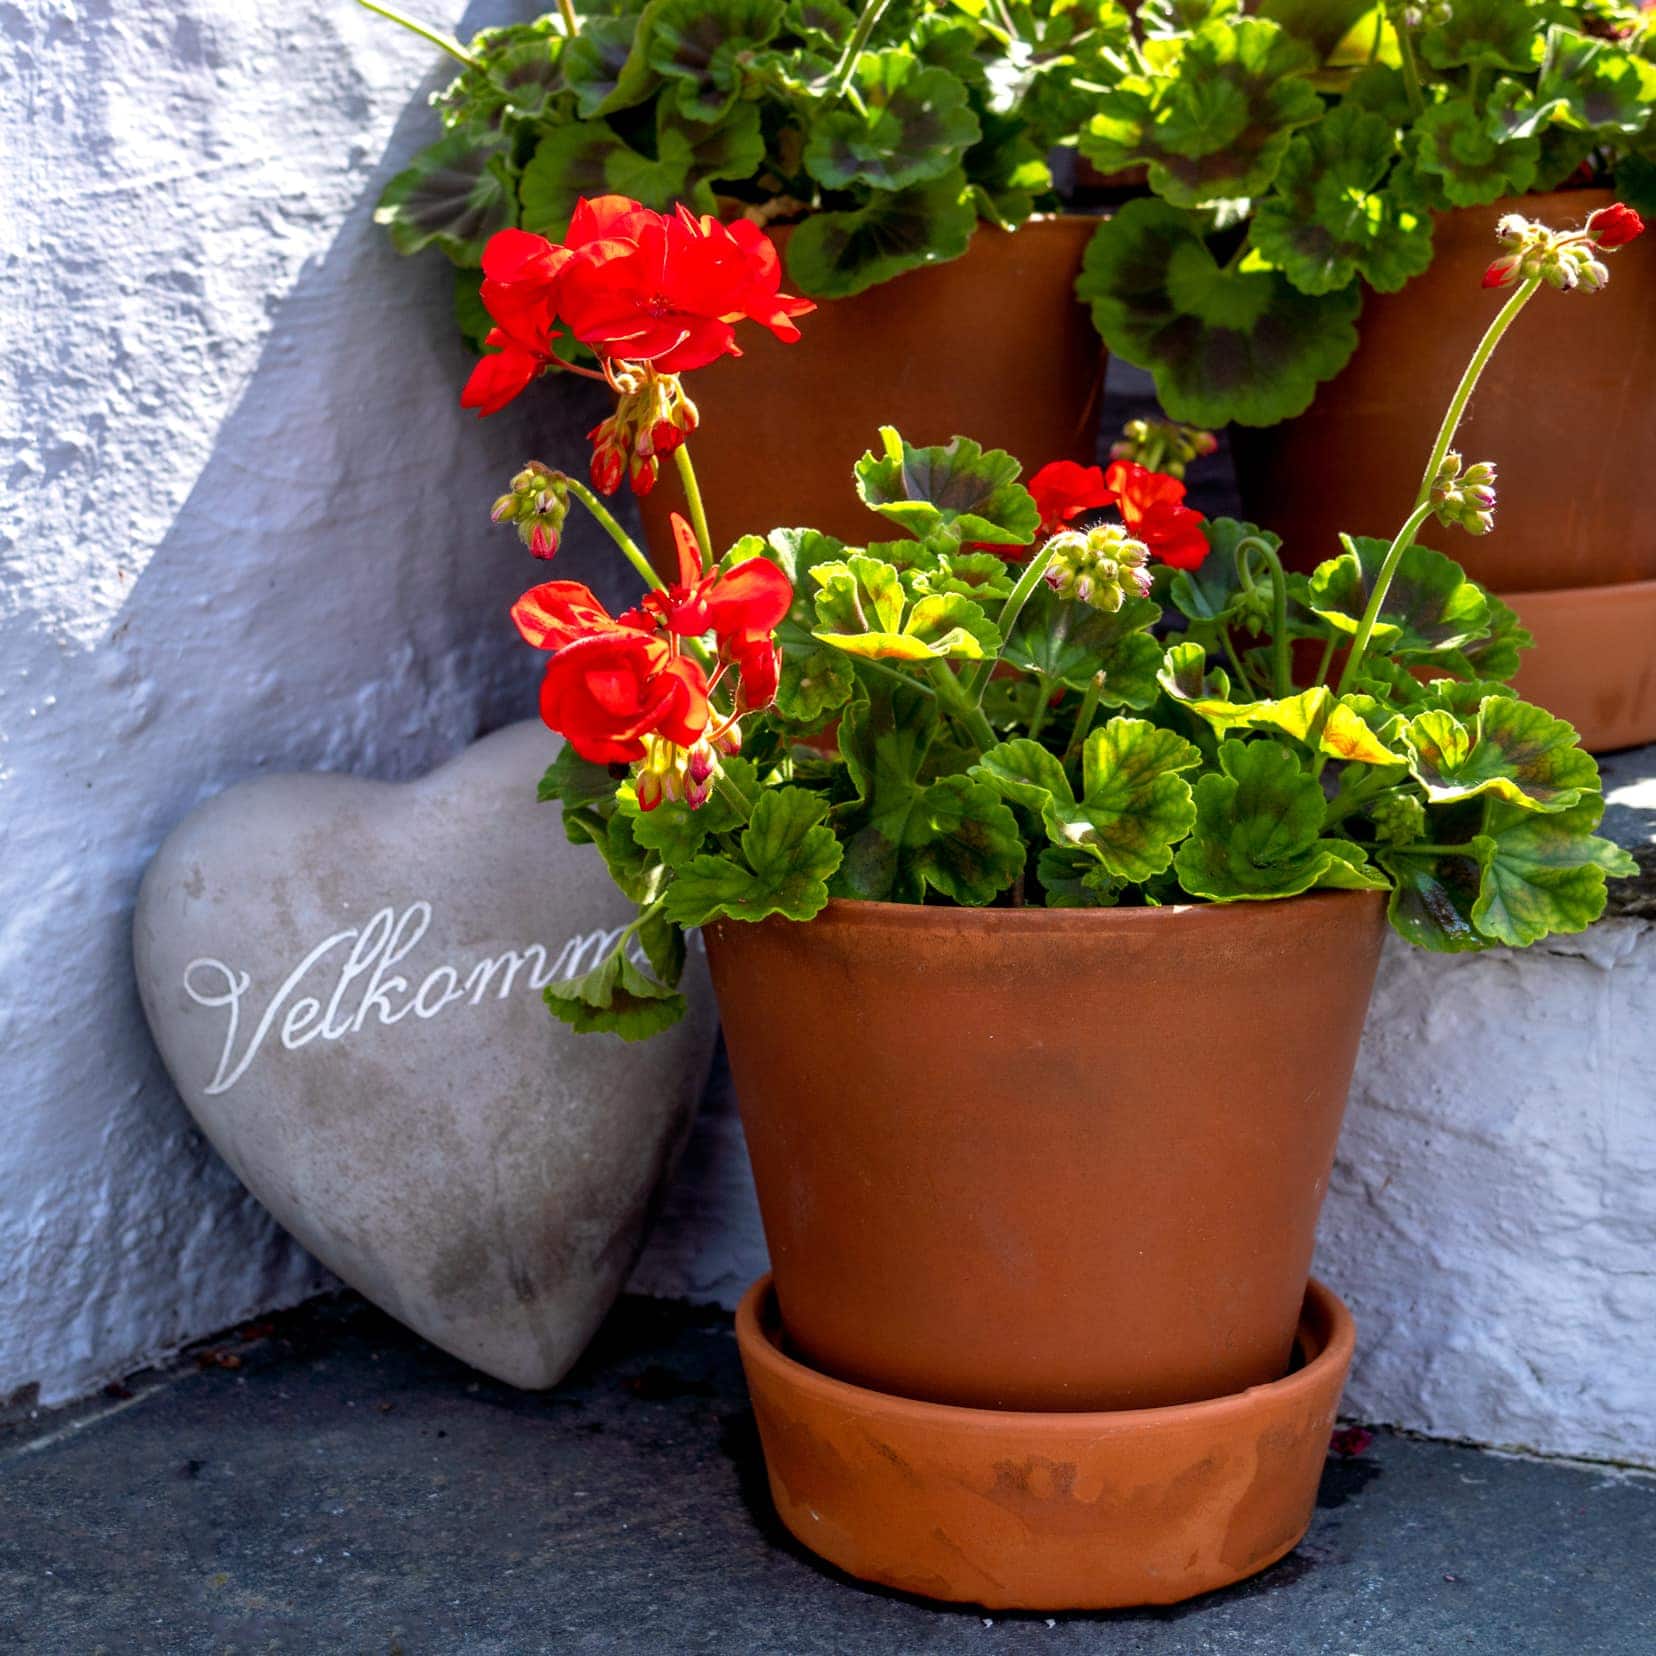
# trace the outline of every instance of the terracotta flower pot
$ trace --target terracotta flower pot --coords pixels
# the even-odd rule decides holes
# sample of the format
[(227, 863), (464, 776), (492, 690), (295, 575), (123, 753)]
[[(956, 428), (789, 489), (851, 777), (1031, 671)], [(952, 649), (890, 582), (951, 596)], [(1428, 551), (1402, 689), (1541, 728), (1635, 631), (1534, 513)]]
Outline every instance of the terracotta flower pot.
[[(1471, 576), (1498, 593), (1531, 595), (1638, 582), (1624, 597), (1640, 618), (1624, 641), (1602, 641), (1584, 657), (1570, 655), (1560, 628), (1540, 616), (1541, 639), (1528, 676), (1552, 698), (1546, 704), (1576, 725), (1590, 748), (1656, 739), (1656, 684), (1634, 697), (1656, 637), (1656, 536), (1646, 519), (1643, 480), (1656, 472), (1656, 236), (1646, 236), (1613, 255), (1609, 288), (1597, 295), (1540, 293), (1510, 333), (1480, 382), (1457, 444), (1468, 460), (1489, 459), (1498, 466), (1497, 531), (1484, 539), (1429, 525), (1421, 538), (1461, 562)], [(1493, 229), (1503, 213), (1518, 212), (1563, 228), (1613, 199), (1607, 190), (1574, 190), (1512, 199), (1439, 217), (1431, 268), (1397, 294), (1366, 296), (1357, 354), (1301, 417), (1272, 428), (1231, 431), (1246, 515), (1283, 536), (1289, 564), (1304, 571), (1339, 552), (1338, 531), (1390, 537), (1410, 510), (1443, 408), (1501, 296), (1480, 293), (1481, 274), (1498, 251)], [(1604, 699), (1621, 708), (1615, 730), (1600, 724), (1595, 708)]]
[(1385, 922), (1378, 894), (1326, 893), (1278, 902), (1136, 910), (959, 909), (836, 901), (808, 924), (716, 922), (705, 932), (784, 1322), (800, 1356), (825, 1374), (911, 1399), (984, 1408), (1090, 1410), (1156, 1407), (1227, 1395), (1280, 1378), (1288, 1360)]
[[(854, 493), (853, 466), (889, 423), (915, 444), (942, 443), (959, 433), (1011, 452), (1031, 471), (1051, 459), (1093, 460), (1104, 360), (1097, 334), (1072, 290), (1096, 218), (1061, 216), (1034, 219), (1012, 234), (981, 225), (962, 258), (909, 272), (854, 297), (825, 301), (801, 323), (801, 340), (786, 346), (756, 327), (744, 330), (742, 359), (721, 359), (685, 381), (703, 416), (691, 446), (710, 524), (721, 548), (743, 533), (765, 533), (778, 526), (810, 526), (858, 542), (885, 533)], [(667, 512), (686, 509), (677, 471), (669, 461), (656, 487), (640, 504), (653, 557), (670, 554)]]
[(768, 1277), (752, 1288), (737, 1313), (736, 1329), (777, 1512), (798, 1540), (849, 1573), (900, 1590), (999, 1609), (1105, 1609), (1176, 1602), (1232, 1583), (1264, 1569), (1293, 1548), (1308, 1528), (1355, 1336), (1353, 1319), (1339, 1300), (1314, 1281), (1305, 1297), (1296, 1338), (1303, 1364), (1272, 1384), (1213, 1401), (1142, 1411), (1024, 1413), (967, 1409), (912, 1402), (834, 1380), (791, 1358)]

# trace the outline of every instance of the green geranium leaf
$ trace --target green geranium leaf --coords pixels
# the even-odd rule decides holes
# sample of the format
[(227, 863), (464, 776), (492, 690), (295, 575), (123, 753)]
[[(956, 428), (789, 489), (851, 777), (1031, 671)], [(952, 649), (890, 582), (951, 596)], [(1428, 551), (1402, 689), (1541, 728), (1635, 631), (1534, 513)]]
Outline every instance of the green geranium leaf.
[(636, 106), (650, 97), (660, 83), (660, 77), (648, 61), (657, 4), (650, 4), (635, 16), (583, 16), (579, 32), (568, 42), (562, 56), (563, 80), (575, 97), (580, 118), (585, 122)]
[(1598, 771), (1592, 757), (1576, 746), (1576, 733), (1571, 725), (1516, 697), (1488, 696), (1468, 722), (1443, 707), (1430, 709), (1410, 719), (1403, 733), (1413, 772), (1432, 804), (1443, 804), (1487, 794), (1532, 811), (1549, 812), (1565, 810), (1599, 787)]
[(1192, 633), (1205, 628), (1205, 636), (1217, 636), (1211, 624), (1241, 616), (1243, 591), (1236, 561), (1236, 550), (1246, 538), (1260, 541), (1275, 551), (1280, 551), (1280, 537), (1257, 526), (1231, 518), (1210, 519), (1202, 526), (1211, 552), (1195, 570), (1174, 570), (1168, 589), (1169, 601), (1194, 624)]
[(946, 540), (935, 547), (920, 541), (871, 542), (866, 551), (894, 564), (901, 571), (906, 589), (914, 596), (955, 593), (984, 604), (1003, 601), (1011, 594), (1017, 568), (994, 553), (949, 550)]
[(897, 192), (876, 194), (866, 205), (851, 210), (814, 212), (795, 228), (785, 255), (788, 272), (801, 292), (817, 298), (846, 298), (912, 269), (957, 258), (965, 252), (979, 216), (964, 172), (957, 168), (937, 178)]
[(1551, 933), (1579, 933), (1601, 915), (1606, 901), (1606, 875), (1631, 876), (1639, 867), (1626, 850), (1595, 834), (1604, 806), (1595, 794), (1556, 814), (1538, 815), (1504, 807), (1492, 812), (1486, 833), (1478, 841), (1483, 873), (1470, 917), (1485, 937), (1517, 947), (1528, 946)]
[(417, 153), (410, 165), (387, 184), (375, 212), (375, 221), (387, 227), (396, 250), (409, 255), (429, 246), (436, 245), (458, 266), (479, 267), (485, 243), (494, 233), (515, 223), (512, 175), (502, 139), (497, 135), (482, 137), (470, 132), (454, 132)]
[(1540, 76), (1532, 97), (1504, 123), (1504, 130), (1517, 138), (1555, 126), (1608, 138), (1646, 133), (1652, 125), (1652, 108), (1656, 103), (1656, 64), (1642, 60), (1613, 41), (1582, 35), (1559, 25), (1548, 31)]
[(1432, 228), (1428, 214), (1400, 205), (1378, 186), (1390, 170), (1396, 150), (1394, 130), (1384, 117), (1342, 105), (1310, 129), (1293, 137), (1271, 195), (1257, 206), (1251, 233), (1255, 248), (1304, 294), (1324, 294), (1343, 289), (1359, 274), (1377, 291), (1394, 292), (1431, 264)]
[(581, 198), (613, 193), (610, 168), (618, 164), (624, 172), (632, 161), (642, 160), (604, 121), (592, 121), (551, 128), (542, 136), (519, 181), (523, 228), (559, 241), (565, 235), (576, 203)]
[[(781, 671), (775, 709), (784, 719), (815, 729), (851, 698), (855, 685), (853, 665), (844, 653), (815, 639), (817, 583), (809, 577), (816, 566), (842, 562), (846, 548), (838, 539), (810, 529), (778, 529), (768, 537), (769, 555), (788, 576), (795, 590), (791, 608), (774, 635), (781, 653)], [(765, 543), (754, 542), (755, 551)]]
[(465, 69), (445, 90), (430, 100), (447, 130), (499, 130), (509, 115), (532, 120), (546, 117), (551, 100), (563, 89), (559, 65), (565, 38), (553, 29), (552, 19), (544, 17), (532, 22), (480, 31), (466, 47), (478, 67)]
[(1395, 886), (1387, 907), (1391, 926), (1410, 944), (1440, 953), (1474, 952), (1489, 947), (1492, 942), (1475, 927), (1471, 912), (1477, 899), (1481, 872), (1478, 863), (1469, 856), (1401, 851), (1382, 852), (1378, 859)]
[(770, 42), (783, 25), (784, 0), (655, 0), (652, 33), (647, 47), (648, 63), (657, 74), (678, 84), (677, 103), (683, 114), (694, 121), (711, 122), (724, 116), (742, 93), (746, 58)]
[(855, 28), (857, 14), (837, 0), (790, 0), (785, 13), (784, 24), (786, 31), (821, 51), (837, 57)]
[(1242, 11), (1242, 0), (1144, 0), (1138, 8), (1139, 20), (1147, 39), (1183, 35), (1210, 21), (1235, 19)]
[(1259, 15), (1276, 23), (1288, 33), (1311, 48), (1319, 62), (1326, 63), (1361, 24), (1363, 34), (1371, 40), (1376, 8), (1373, 0), (1261, 0), (1256, 9)]
[(581, 757), (567, 742), (541, 778), (537, 787), (537, 800), (543, 803), (558, 801), (571, 808), (615, 800), (619, 779), (607, 766), (596, 764)]
[(1369, 698), (1338, 697), (1325, 685), (1286, 698), (1241, 702), (1229, 701), (1227, 690), (1212, 694), (1204, 672), (1206, 652), (1197, 644), (1182, 643), (1169, 648), (1158, 680), (1167, 693), (1202, 718), (1219, 735), (1238, 729), (1280, 730), (1320, 752), (1344, 761), (1378, 765), (1403, 765), (1408, 757), (1390, 746), (1367, 718), (1373, 704)]
[(1020, 545), (1030, 544), (1039, 525), (1039, 511), (1028, 491), (1016, 481), (1022, 470), (1017, 460), (1003, 450), (985, 450), (972, 439), (957, 437), (946, 445), (912, 448), (892, 427), (882, 427), (883, 454), (865, 453), (854, 469), (860, 498), (872, 509), (922, 539)]
[(1037, 875), (1045, 896), (1046, 906), (1056, 908), (1116, 906), (1121, 885), (1097, 859), (1086, 851), (1046, 847), (1041, 850), (1037, 859)]
[(1057, 802), (1066, 808), (1075, 806), (1073, 790), (1060, 760), (1032, 738), (1017, 738), (988, 749), (973, 767), (971, 774), (992, 786), (1007, 800), (1037, 814), (1046, 812)]
[(1434, 662), (1448, 672), (1465, 674), (1470, 678), (1504, 682), (1514, 677), (1519, 670), (1521, 651), (1533, 647), (1533, 636), (1522, 625), (1514, 611), (1495, 595), (1485, 592), (1489, 618), (1487, 633), (1455, 650), (1437, 655)]
[(1099, 700), (1105, 705), (1147, 709), (1155, 701), (1163, 651), (1149, 631), (1160, 616), (1159, 606), (1151, 599), (1128, 598), (1117, 612), (1105, 612), (1061, 598), (1042, 584), (1029, 597), (1004, 651), (1004, 658), (1014, 666), (1083, 691), (1102, 673)]
[[(630, 819), (635, 843), (669, 867), (680, 867), (698, 853), (709, 836), (721, 834), (739, 825), (739, 818), (722, 793), (717, 792), (699, 808), (693, 808), (681, 801), (664, 800), (647, 813), (639, 809), (634, 788), (629, 784), (623, 787), (617, 799), (621, 813)], [(756, 780), (752, 765), (741, 759), (724, 759), (721, 768), (745, 794), (752, 795)]]
[(636, 935), (652, 971), (661, 984), (676, 988), (682, 977), (687, 955), (684, 932), (666, 917), (664, 908), (652, 906), (642, 915)]
[(719, 916), (756, 922), (776, 913), (799, 922), (813, 917), (828, 900), (827, 882), (841, 863), (841, 849), (832, 829), (823, 822), (829, 806), (823, 797), (799, 787), (763, 788), (740, 840), (741, 858), (703, 853), (678, 869), (666, 897), (666, 915), (680, 926), (694, 926)]
[(687, 1010), (684, 996), (646, 976), (628, 956), (623, 943), (594, 968), (575, 977), (549, 983), (543, 992), (546, 1004), (554, 1016), (581, 1033), (610, 1032), (629, 1042), (645, 1040), (678, 1022)]
[(1205, 22), (1165, 57), (1159, 74), (1124, 76), (1095, 99), (1096, 112), (1081, 133), (1080, 150), (1100, 171), (1111, 172), (1148, 164), (1151, 190), (1173, 205), (1192, 207), (1215, 201), (1260, 195), (1272, 183), (1294, 130), (1321, 117), (1323, 105), (1306, 76), (1318, 66), (1313, 52), (1271, 22), (1254, 19)]
[(1359, 294), (1355, 288), (1317, 296), (1301, 293), (1281, 274), (1270, 269), (1220, 268), (1193, 217), (1159, 200), (1133, 200), (1100, 225), (1089, 246), (1076, 292), (1091, 305), (1094, 322), (1112, 353), (1153, 373), (1159, 400), (1169, 417), (1201, 425), (1269, 425), (1306, 410), (1319, 382), (1339, 372), (1355, 348)]
[(1226, 740), (1218, 751), (1220, 770), (1200, 776), (1194, 791), (1196, 818), (1193, 833), (1179, 847), (1173, 863), (1180, 883), (1189, 894), (1215, 901), (1266, 899), (1294, 895), (1318, 885), (1338, 860), (1337, 879), (1351, 866), (1319, 840), (1326, 804), (1321, 784), (1308, 774), (1288, 748), (1274, 741), (1245, 742)]
[(763, 165), (765, 148), (758, 105), (746, 103), (736, 105), (718, 122), (706, 125), (686, 120), (664, 105), (657, 109), (656, 156), (654, 160), (627, 149), (610, 160), (607, 170), (610, 187), (660, 211), (668, 211), (681, 200), (701, 212), (712, 212), (717, 205), (711, 180), (747, 180)]
[(1523, 136), (1502, 139), (1500, 131), (1526, 93), (1515, 81), (1503, 80), (1494, 87), (1487, 104), (1475, 103), (1468, 97), (1454, 96), (1423, 111), (1414, 124), (1414, 165), (1427, 179), (1435, 183), (1449, 203), (1458, 206), (1476, 206), (1529, 191), (1535, 179), (1541, 149), (1535, 137)]
[(1035, 210), (1036, 198), (1048, 194), (1054, 185), (1046, 154), (1030, 137), (1023, 111), (1014, 113), (978, 115), (982, 136), (964, 155), (964, 167), (979, 211), (985, 219), (1003, 229), (1016, 229)]
[(1021, 874), (1026, 852), (1016, 819), (993, 787), (958, 774), (928, 782), (921, 771), (939, 742), (935, 702), (918, 688), (881, 680), (841, 718), (840, 746), (858, 798), (836, 809), (846, 854), (833, 888), (837, 894), (867, 899), (921, 902), (928, 886), (959, 903), (985, 904)]
[(1648, 220), (1656, 218), (1656, 159), (1630, 155), (1621, 157), (1616, 166), (1615, 185), (1617, 197)]
[[(1403, 553), (1370, 641), (1402, 662), (1429, 660), (1462, 648), (1488, 633), (1491, 621), (1489, 598), (1453, 560), (1416, 543)], [(1315, 613), (1345, 634), (1356, 635), (1389, 546), (1377, 538), (1342, 536), (1347, 552), (1318, 566), (1311, 579), (1310, 600)]]
[(1527, 73), (1535, 70), (1540, 49), (1535, 10), (1523, 0), (1456, 0), (1419, 34), (1419, 48), (1427, 63), (1440, 71), (1479, 64)]
[(909, 661), (956, 659), (980, 660), (997, 653), (1001, 641), (997, 630), (979, 605), (958, 593), (936, 594), (909, 600), (897, 568), (885, 561), (854, 553), (843, 562), (817, 564), (810, 573), (820, 589), (816, 598), (817, 624), (815, 639), (854, 656)]
[(826, 110), (811, 124), (803, 165), (821, 183), (836, 190), (860, 183), (881, 190), (897, 190), (935, 178), (958, 166), (963, 153), (981, 137), (977, 120), (968, 106), (966, 88), (946, 70), (924, 66), (907, 50), (897, 49), (862, 54), (851, 80), (859, 93), (861, 108), (845, 100)]

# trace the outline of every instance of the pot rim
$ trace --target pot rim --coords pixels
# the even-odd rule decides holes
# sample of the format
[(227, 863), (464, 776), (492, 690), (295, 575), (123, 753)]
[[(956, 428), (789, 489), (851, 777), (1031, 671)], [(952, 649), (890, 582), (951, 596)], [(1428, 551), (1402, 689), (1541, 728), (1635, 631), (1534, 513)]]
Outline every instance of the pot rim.
[(838, 1410), (880, 1415), (922, 1427), (954, 1427), (967, 1430), (1013, 1431), (1020, 1436), (1072, 1438), (1079, 1429), (1101, 1436), (1134, 1434), (1200, 1423), (1216, 1425), (1230, 1417), (1252, 1414), (1267, 1403), (1285, 1405), (1320, 1390), (1331, 1370), (1343, 1370), (1354, 1354), (1357, 1323), (1346, 1304), (1316, 1277), (1309, 1278), (1295, 1337), (1304, 1344), (1321, 1338), (1321, 1344), (1301, 1368), (1281, 1378), (1222, 1397), (1159, 1407), (1118, 1410), (1035, 1411), (983, 1408), (927, 1402), (838, 1380), (786, 1354), (772, 1335), (772, 1325), (780, 1323), (772, 1272), (766, 1272), (746, 1291), (735, 1313), (735, 1330), (743, 1360), (769, 1372), (782, 1384)]
[[(1202, 926), (1211, 929), (1248, 929), (1289, 915), (1290, 923), (1300, 917), (1308, 904), (1344, 903), (1355, 912), (1360, 906), (1378, 910), (1390, 894), (1382, 890), (1315, 890), (1286, 897), (1229, 902), (1193, 902), (1138, 908), (960, 907), (834, 897), (809, 921), (780, 920), (782, 924), (808, 928), (827, 918), (839, 926), (988, 931), (1009, 927), (1065, 932)], [(746, 925), (750, 922), (719, 919), (709, 925)]]

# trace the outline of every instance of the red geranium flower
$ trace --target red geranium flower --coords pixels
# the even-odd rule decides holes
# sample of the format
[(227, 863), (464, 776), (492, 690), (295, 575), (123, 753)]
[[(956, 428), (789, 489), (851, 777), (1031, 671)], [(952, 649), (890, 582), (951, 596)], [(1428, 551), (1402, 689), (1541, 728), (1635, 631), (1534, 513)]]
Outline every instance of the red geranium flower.
[(496, 324), (484, 342), (494, 349), (477, 363), (462, 394), (461, 407), (476, 408), (480, 416), (496, 412), (518, 395), (553, 359), (551, 342), (558, 334), (554, 321), (559, 280), (572, 255), (542, 238), (513, 228), (493, 235), (485, 249), (480, 297)]
[(1108, 507), (1115, 498), (1107, 487), (1103, 470), (1096, 465), (1084, 467), (1073, 461), (1061, 460), (1044, 465), (1028, 480), (1027, 487), (1034, 499), (1040, 514), (1040, 537), (1044, 539), (1068, 526), (1083, 512)]
[(1646, 229), (1643, 220), (1635, 210), (1618, 202), (1593, 212), (1588, 218), (1585, 227), (1588, 235), (1599, 248), (1609, 250), (1620, 248), (1637, 238)]
[(538, 648), (557, 651), (585, 636), (617, 629), (652, 631), (651, 625), (632, 613), (619, 619), (613, 617), (585, 584), (571, 581), (552, 581), (540, 584), (524, 594), (512, 608), (511, 617), (526, 641)]
[(706, 677), (698, 664), (683, 656), (671, 656), (664, 641), (618, 624), (565, 645), (551, 659), (541, 686), (540, 709), (544, 723), (567, 738), (580, 756), (594, 763), (632, 763), (646, 755), (645, 737), (657, 735), (682, 747), (694, 746), (706, 729), (710, 712)]
[(727, 571), (706, 569), (695, 533), (679, 513), (669, 514), (679, 565), (679, 580), (664, 591), (647, 594), (643, 608), (661, 617), (668, 629), (678, 636), (698, 637), (712, 631), (721, 643), (744, 634), (769, 635), (786, 615), (793, 601), (793, 585), (781, 569), (762, 556), (756, 556)]
[(1203, 528), (1203, 514), (1182, 504), (1186, 491), (1183, 481), (1151, 471), (1133, 461), (1115, 461), (1105, 473), (1105, 482), (1116, 500), (1127, 528), (1167, 565), (1183, 569), (1197, 569), (1208, 554), (1209, 546)]
[(623, 197), (603, 197), (578, 204), (564, 247), (575, 255), (561, 286), (560, 311), (576, 338), (607, 356), (626, 361), (650, 362), (663, 374), (698, 368), (725, 354), (740, 355), (732, 324), (746, 317), (758, 321), (785, 342), (800, 337), (792, 318), (815, 309), (813, 302), (780, 294), (780, 264), (772, 244), (754, 224), (726, 227), (711, 217), (698, 218), (682, 206), (672, 215), (658, 214)]

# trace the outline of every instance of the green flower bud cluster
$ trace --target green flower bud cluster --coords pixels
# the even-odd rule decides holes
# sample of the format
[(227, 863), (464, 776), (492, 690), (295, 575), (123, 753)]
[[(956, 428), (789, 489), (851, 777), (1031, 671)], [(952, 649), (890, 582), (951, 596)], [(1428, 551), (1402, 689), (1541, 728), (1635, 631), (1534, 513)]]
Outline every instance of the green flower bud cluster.
[(1518, 214), (1508, 214), (1498, 222), (1497, 239), (1510, 250), (1495, 260), (1485, 273), (1484, 287), (1506, 287), (1537, 276), (1556, 289), (1563, 291), (1581, 290), (1590, 292), (1601, 289), (1609, 282), (1609, 269), (1597, 256), (1600, 247), (1584, 231), (1558, 232)]
[(568, 509), (568, 484), (564, 474), (532, 460), (512, 478), (509, 491), (496, 499), (491, 510), (491, 521), (514, 523), (525, 546), (538, 558), (549, 559), (557, 552)]
[(1426, 825), (1425, 810), (1420, 800), (1413, 794), (1393, 791), (1380, 797), (1368, 810), (1379, 839), (1397, 846), (1421, 839)]
[(1110, 459), (1136, 462), (1155, 472), (1182, 480), (1191, 461), (1213, 454), (1218, 442), (1213, 433), (1193, 426), (1155, 418), (1137, 418), (1125, 424), (1122, 437), (1110, 446)]
[(1109, 613), (1118, 612), (1128, 597), (1145, 597), (1150, 593), (1149, 551), (1144, 543), (1133, 538), (1121, 524), (1111, 524), (1084, 531), (1068, 530), (1055, 535), (1046, 545), (1052, 556), (1043, 576), (1048, 585), (1060, 595)]
[(1431, 490), (1431, 502), (1438, 521), (1448, 527), (1458, 527), (1473, 535), (1484, 535), (1493, 529), (1496, 500), (1495, 483), (1496, 471), (1492, 462), (1478, 462), (1462, 470), (1461, 456), (1451, 450), (1445, 456)]

